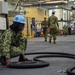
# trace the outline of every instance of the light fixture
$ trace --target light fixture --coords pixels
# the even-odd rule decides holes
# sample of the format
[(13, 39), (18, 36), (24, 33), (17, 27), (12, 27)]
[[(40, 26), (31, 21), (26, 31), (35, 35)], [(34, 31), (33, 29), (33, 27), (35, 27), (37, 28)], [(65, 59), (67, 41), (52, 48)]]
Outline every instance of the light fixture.
[(66, 13), (65, 9), (63, 12), (64, 13)]
[(45, 3), (59, 3), (63, 2), (66, 3), (66, 1), (48, 1)]
[(72, 15), (72, 12), (69, 13)]
[(71, 1), (75, 1), (73, 0), (68, 0)]
[(71, 0), (73, 1), (75, 0)]
[(59, 6), (54, 6), (57, 7)]

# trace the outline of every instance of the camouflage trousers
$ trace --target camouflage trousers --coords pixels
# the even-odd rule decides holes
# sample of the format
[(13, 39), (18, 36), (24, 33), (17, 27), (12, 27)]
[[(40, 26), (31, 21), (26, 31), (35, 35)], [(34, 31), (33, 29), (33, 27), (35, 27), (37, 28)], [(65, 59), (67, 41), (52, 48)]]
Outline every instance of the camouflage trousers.
[(46, 40), (47, 38), (47, 30), (45, 30), (43, 31), (44, 37)]
[(67, 30), (63, 30), (63, 35), (66, 36), (67, 34)]
[(57, 28), (50, 28), (50, 35), (49, 39), (52, 39), (53, 37), (53, 40), (56, 40), (57, 30)]

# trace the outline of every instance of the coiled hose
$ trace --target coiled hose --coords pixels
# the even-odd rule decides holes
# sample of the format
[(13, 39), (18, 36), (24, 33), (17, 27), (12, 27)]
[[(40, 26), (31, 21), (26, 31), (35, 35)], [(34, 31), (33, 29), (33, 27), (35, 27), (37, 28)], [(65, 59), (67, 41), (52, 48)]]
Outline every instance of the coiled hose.
[[(37, 56), (33, 57), (33, 60), (35, 61), (23, 62), (22, 63), (12, 62), (12, 64), (8, 67), (13, 68), (39, 68), (49, 66), (49, 63), (41, 60), (38, 58), (44, 58), (53, 57), (57, 57), (68, 58), (75, 59), (75, 54), (64, 53), (60, 52), (36, 52), (32, 53), (25, 53), (25, 55), (35, 55), (40, 54)], [(67, 70), (67, 74), (70, 75), (75, 75), (75, 72), (72, 71), (75, 69), (75, 66), (72, 67), (68, 69)], [(17, 54), (17, 56), (18, 56), (18, 55)], [(15, 57), (16, 57), (16, 56), (15, 55)], [(12, 56), (12, 58), (13, 58), (13, 57)]]

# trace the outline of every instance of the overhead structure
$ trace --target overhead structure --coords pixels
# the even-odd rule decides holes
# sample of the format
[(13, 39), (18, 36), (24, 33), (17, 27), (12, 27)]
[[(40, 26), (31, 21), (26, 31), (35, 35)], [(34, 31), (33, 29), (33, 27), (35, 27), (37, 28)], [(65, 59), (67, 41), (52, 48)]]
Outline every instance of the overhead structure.
[(20, 6), (27, 8), (32, 7), (36, 7), (34, 8), (39, 7), (39, 8), (42, 7), (48, 9), (59, 7), (63, 7), (64, 8), (69, 9), (73, 6), (74, 8), (75, 4), (75, 0), (10, 0), (12, 1), (8, 0), (8, 3), (12, 6), (14, 6), (15, 11), (19, 5)]

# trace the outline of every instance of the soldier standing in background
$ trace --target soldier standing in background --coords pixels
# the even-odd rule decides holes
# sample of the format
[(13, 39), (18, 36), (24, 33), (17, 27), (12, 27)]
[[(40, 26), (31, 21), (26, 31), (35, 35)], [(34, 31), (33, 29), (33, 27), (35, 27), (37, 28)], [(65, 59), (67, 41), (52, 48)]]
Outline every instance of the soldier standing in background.
[(68, 32), (68, 28), (67, 25), (64, 25), (63, 28), (63, 35), (66, 36)]
[(47, 16), (44, 16), (44, 19), (41, 24), (42, 26), (44, 36), (45, 40), (46, 43), (47, 40), (47, 34), (48, 22), (46, 19), (47, 19)]
[(68, 34), (71, 35), (71, 27), (68, 27)]
[(56, 44), (56, 36), (58, 32), (57, 28), (57, 26), (59, 30), (58, 19), (55, 15), (55, 10), (52, 10), (52, 14), (48, 19), (48, 26), (50, 29), (50, 33), (49, 42), (50, 44), (53, 37), (53, 43)]

